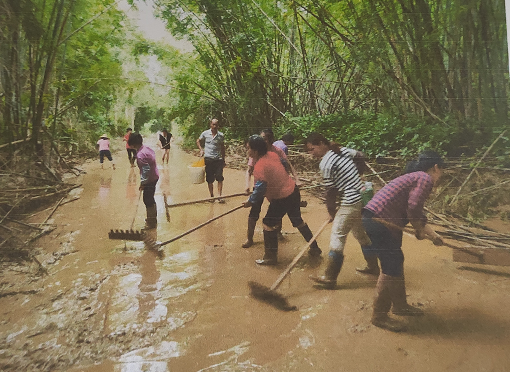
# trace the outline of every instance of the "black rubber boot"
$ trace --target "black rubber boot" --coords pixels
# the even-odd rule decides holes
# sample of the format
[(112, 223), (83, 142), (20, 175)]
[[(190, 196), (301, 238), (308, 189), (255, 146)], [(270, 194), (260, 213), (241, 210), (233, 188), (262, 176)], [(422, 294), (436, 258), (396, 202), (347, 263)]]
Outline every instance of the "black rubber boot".
[(147, 217), (146, 220), (145, 229), (153, 229), (157, 227), (157, 208), (156, 204), (146, 208)]
[(316, 283), (322, 285), (326, 289), (334, 289), (336, 285), (338, 276), (343, 264), (344, 259), (344, 255), (330, 250), (328, 257), (328, 263), (323, 276), (310, 276), (310, 279)]
[[(308, 225), (306, 224), (303, 226), (298, 228), (299, 231), (305, 240), (308, 242), (312, 239), (313, 235)], [(309, 256), (316, 257), (320, 256), (322, 252), (318, 245), (316, 241), (314, 241), (310, 246), (310, 248), (308, 252)]]
[(243, 244), (242, 245), (243, 248), (248, 248), (252, 246), (253, 245), (253, 241), (254, 231), (256, 226), (257, 220), (253, 218), (248, 218), (247, 238), (247, 241)]
[(256, 260), (256, 263), (260, 265), (277, 265), (278, 241), (278, 231), (268, 231), (264, 230), (264, 239), (265, 251), (264, 255), (262, 259)]

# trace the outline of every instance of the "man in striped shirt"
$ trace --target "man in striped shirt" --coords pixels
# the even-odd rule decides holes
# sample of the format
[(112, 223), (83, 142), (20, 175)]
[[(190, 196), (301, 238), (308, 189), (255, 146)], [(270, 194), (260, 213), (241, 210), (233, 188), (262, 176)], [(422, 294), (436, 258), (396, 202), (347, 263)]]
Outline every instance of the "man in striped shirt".
[[(311, 133), (305, 141), (308, 152), (314, 156), (322, 159), (319, 166), (324, 180), (324, 184), (327, 188), (326, 197), (327, 210), (333, 223), (330, 240), (330, 249), (327, 266), (323, 276), (311, 276), (312, 280), (326, 288), (334, 288), (344, 260), (344, 247), (348, 233), (351, 231), (362, 247), (372, 244), (364, 229), (361, 222), (361, 211), (362, 207), (361, 196), (361, 181), (356, 167), (352, 158), (356, 151), (345, 148), (340, 148), (326, 139), (323, 135), (316, 133)], [(379, 270), (376, 256), (375, 260), (367, 261), (371, 274), (378, 274)], [(336, 199), (338, 194), (342, 195), (340, 208), (336, 209)]]

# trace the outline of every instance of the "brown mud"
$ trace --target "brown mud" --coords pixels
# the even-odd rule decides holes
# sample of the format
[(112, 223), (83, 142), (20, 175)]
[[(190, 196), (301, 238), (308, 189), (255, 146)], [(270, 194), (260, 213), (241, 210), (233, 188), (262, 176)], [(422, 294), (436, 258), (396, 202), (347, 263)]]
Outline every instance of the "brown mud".
[[(28, 276), (14, 268), (1, 274), (2, 294), (0, 298), (0, 370), (5, 371), (82, 371), (86, 372), (121, 371), (392, 371), (510, 371), (510, 268), (454, 263), (449, 249), (404, 235), (404, 247), (408, 300), (425, 311), (425, 317), (401, 319), (409, 324), (407, 333), (395, 334), (370, 325), (375, 278), (358, 275), (354, 269), (364, 263), (357, 241), (349, 236), (345, 251), (346, 259), (335, 290), (318, 290), (307, 277), (317, 271), (304, 257), (278, 289), (298, 311), (284, 312), (252, 298), (247, 283), (251, 280), (269, 287), (306, 243), (286, 219), (283, 226), (284, 240), (280, 242), (279, 264), (275, 267), (259, 267), (253, 262), (263, 253), (262, 230), (259, 222), (255, 234), (256, 245), (248, 249), (241, 248), (245, 235), (248, 209), (241, 209), (163, 247), (163, 257), (145, 248), (143, 243), (108, 239), (109, 229), (129, 229), (136, 213), (134, 228), (139, 230), (144, 224), (145, 211), (142, 201), (137, 209), (139, 176), (136, 168), (130, 168), (125, 151), (115, 153), (116, 171), (107, 160), (102, 171), (97, 160), (84, 164), (85, 173), (75, 180), (83, 186), (75, 192), (81, 199), (58, 207), (51, 221), (58, 228), (37, 241), (38, 259), (49, 274)], [(172, 146), (169, 165), (160, 165), (160, 180), (156, 194), (158, 209), (157, 240), (164, 241), (240, 204), (246, 197), (230, 198), (225, 204), (206, 203), (169, 209), (170, 222), (165, 217), (163, 192), (170, 203), (209, 197), (206, 184), (191, 184), (187, 168), (196, 158)], [(320, 200), (302, 192), (309, 205), (302, 209), (304, 218), (315, 232), (328, 216)], [(225, 169), (224, 195), (244, 190), (244, 171)], [(328, 250), (329, 226), (317, 241), (326, 256)]]

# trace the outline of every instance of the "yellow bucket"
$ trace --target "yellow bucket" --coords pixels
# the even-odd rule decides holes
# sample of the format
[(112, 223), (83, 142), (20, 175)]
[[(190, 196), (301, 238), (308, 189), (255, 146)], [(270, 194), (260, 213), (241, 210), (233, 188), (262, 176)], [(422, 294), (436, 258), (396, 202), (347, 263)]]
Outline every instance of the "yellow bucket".
[(195, 184), (200, 184), (205, 182), (205, 161), (203, 157), (188, 167), (192, 183)]

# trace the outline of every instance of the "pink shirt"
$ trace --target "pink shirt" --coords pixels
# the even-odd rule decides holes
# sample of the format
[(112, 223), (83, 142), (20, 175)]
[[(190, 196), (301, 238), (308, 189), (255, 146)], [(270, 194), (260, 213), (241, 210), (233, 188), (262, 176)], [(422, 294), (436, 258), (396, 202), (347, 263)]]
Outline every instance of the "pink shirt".
[[(286, 161), (287, 161), (287, 157), (283, 150), (273, 145), (272, 145), (268, 152), (273, 152), (277, 154), (280, 158)], [(253, 158), (250, 157), (248, 160), (248, 166), (254, 166), (254, 162)]]
[(289, 196), (295, 190), (295, 183), (286, 171), (284, 167), (281, 163), (280, 158), (275, 152), (267, 152), (267, 154), (262, 157), (255, 163), (253, 176), (254, 175), (255, 182), (262, 181), (267, 183), (266, 198), (270, 201), (274, 199), (281, 199)]
[(141, 182), (143, 184), (157, 182), (159, 178), (159, 172), (157, 168), (156, 161), (155, 152), (150, 148), (142, 145), (138, 151), (136, 157), (138, 166), (140, 170)]
[(108, 150), (109, 150), (109, 147), (110, 143), (108, 139), (105, 139), (101, 138), (97, 143), (99, 146), (99, 151)]

